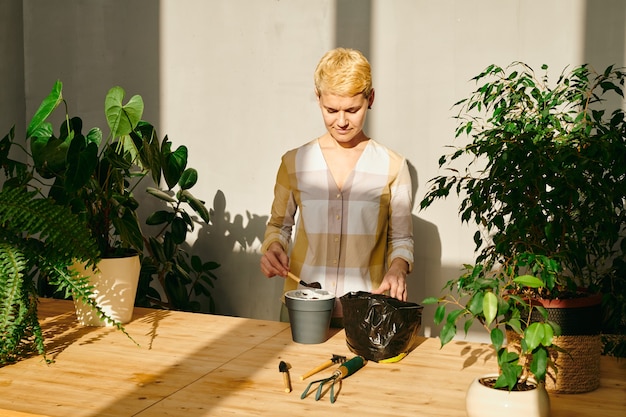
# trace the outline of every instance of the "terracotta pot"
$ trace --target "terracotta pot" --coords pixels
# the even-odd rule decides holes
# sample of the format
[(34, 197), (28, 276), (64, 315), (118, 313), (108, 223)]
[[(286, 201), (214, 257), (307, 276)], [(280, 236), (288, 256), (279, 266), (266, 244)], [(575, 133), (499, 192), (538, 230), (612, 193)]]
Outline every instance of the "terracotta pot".
[(535, 384), (535, 388), (527, 391), (512, 391), (496, 389), (487, 386), (480, 382), (483, 379), (498, 376), (495, 374), (491, 375), (485, 375), (474, 380), (470, 385), (466, 394), (466, 411), (468, 417), (500, 417), (504, 416), (511, 417), (548, 417), (550, 413), (550, 402), (548, 394), (543, 386)]
[[(141, 265), (140, 266), (139, 254), (127, 257), (102, 259), (97, 266), (97, 270), (86, 270), (84, 265), (74, 265), (75, 269), (83, 276), (89, 276), (90, 283), (94, 286), (95, 301), (111, 318), (123, 324), (131, 320), (133, 311)], [(111, 326), (112, 324), (101, 320), (97, 313), (89, 306), (79, 301), (75, 301), (76, 314), (79, 322), (86, 326)]]
[[(534, 302), (547, 308), (577, 308), (590, 307), (595, 306), (601, 303), (602, 299), (602, 294), (589, 294), (586, 296), (574, 298), (552, 299), (544, 299), (542, 298), (534, 300)], [(580, 290), (585, 293), (586, 293), (584, 290)]]

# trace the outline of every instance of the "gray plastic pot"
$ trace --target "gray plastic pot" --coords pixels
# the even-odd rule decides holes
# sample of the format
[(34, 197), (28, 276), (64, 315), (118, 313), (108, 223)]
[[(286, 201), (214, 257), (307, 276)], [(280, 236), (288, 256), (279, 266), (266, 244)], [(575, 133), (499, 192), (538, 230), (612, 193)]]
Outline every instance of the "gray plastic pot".
[(295, 342), (305, 344), (316, 344), (325, 342), (328, 338), (331, 317), (335, 301), (335, 295), (325, 290), (309, 289), (303, 289), (285, 292), (285, 303), (288, 311), (291, 328), (292, 338)]

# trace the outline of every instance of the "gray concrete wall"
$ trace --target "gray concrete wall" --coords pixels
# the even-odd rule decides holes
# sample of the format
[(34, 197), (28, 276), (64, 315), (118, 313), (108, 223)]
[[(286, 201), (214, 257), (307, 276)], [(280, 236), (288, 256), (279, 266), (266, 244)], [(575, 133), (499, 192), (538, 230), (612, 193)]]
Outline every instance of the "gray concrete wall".
[[(417, 182), (416, 202), (425, 194), (427, 180), (437, 175), (437, 160), (455, 135), (451, 106), (472, 89), (471, 78), (492, 62), (503, 66), (518, 59), (538, 68), (543, 62), (559, 73), (565, 66), (588, 62), (600, 68), (612, 62), (624, 66), (626, 2), (615, 0), (317, 0), (111, 0), (73, 1), (23, 0), (24, 45), (23, 88), (26, 112), (30, 116), (57, 78), (63, 80), (68, 98), (92, 124), (103, 124), (102, 103), (107, 89), (121, 84), (129, 94), (141, 94), (146, 102), (146, 117), (175, 143), (187, 145), (191, 149), (190, 165), (198, 169), (201, 177), (195, 192), (213, 208), (213, 220), (190, 241), (194, 251), (222, 263), (215, 292), (219, 313), (277, 320), (282, 279), (265, 279), (258, 270), (260, 237), (269, 214), (276, 171), (282, 153), (323, 133), (324, 129), (313, 92), (312, 72), (323, 52), (336, 46), (356, 47), (364, 51), (373, 65), (376, 100), (367, 125), (369, 135), (408, 156)], [(410, 299), (418, 301), (427, 295), (436, 295), (444, 283), (458, 272), (460, 265), (473, 259), (472, 229), (461, 225), (457, 213), (457, 202), (452, 199), (422, 213), (415, 208), (416, 268), (410, 278)], [(0, 21), (12, 31), (21, 31), (19, 1), (0, 1)], [(10, 87), (9, 101), (20, 102), (20, 72), (3, 64), (0, 81)], [(19, 59), (20, 47), (3, 33), (0, 49)], [(21, 120), (21, 112), (9, 113), (5, 101), (1, 102), (3, 129), (8, 115)], [(431, 327), (432, 310), (425, 310), (425, 328)]]
[(25, 120), (24, 68), (22, 0), (0, 0), (0, 83), (2, 87), (0, 95), (0, 139), (15, 125), (16, 135), (23, 135)]

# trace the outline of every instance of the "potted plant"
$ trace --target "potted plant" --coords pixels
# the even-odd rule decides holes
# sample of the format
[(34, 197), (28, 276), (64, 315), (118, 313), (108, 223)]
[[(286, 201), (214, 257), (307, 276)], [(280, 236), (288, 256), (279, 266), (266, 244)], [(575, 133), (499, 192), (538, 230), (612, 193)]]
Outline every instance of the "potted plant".
[[(580, 299), (598, 292), (616, 264), (615, 260), (624, 259), (619, 244), (624, 233), (626, 184), (626, 128), (622, 106), (625, 72), (612, 66), (598, 74), (585, 64), (560, 74), (555, 82), (549, 79), (547, 65), (542, 67), (543, 74), (539, 76), (526, 64), (517, 62), (506, 68), (491, 65), (473, 79), (479, 86), (469, 97), (456, 103), (458, 109), (456, 137), (467, 135), (470, 139), (439, 159), (439, 166), (447, 171), (429, 181), (432, 185), (421, 202), (422, 210), (455, 192), (461, 199), (459, 211), (462, 222), (477, 224), (478, 230), (474, 236), (477, 254), (471, 272), (490, 277), (489, 293), (506, 295), (509, 310), (535, 312), (533, 319), (520, 329), (510, 326), (518, 334), (523, 352), (528, 344), (528, 330), (535, 321), (553, 323), (554, 319), (546, 305), (557, 300)], [(593, 354), (598, 357), (582, 374), (585, 379), (598, 379), (582, 389), (593, 389), (599, 381), (599, 350), (596, 346), (600, 331), (587, 331), (593, 346), (581, 355)], [(561, 382), (572, 378), (558, 361), (566, 358), (576, 363), (576, 356), (569, 350), (555, 361)], [(471, 301), (484, 287), (467, 286), (464, 274), (456, 284)], [(569, 335), (561, 328), (561, 334), (552, 344), (562, 348)], [(599, 327), (599, 306), (585, 306), (595, 315)], [(533, 276), (532, 282), (522, 280), (510, 277)], [(479, 311), (474, 307), (466, 311), (475, 316)], [(556, 263), (546, 270), (547, 261)], [(446, 321), (455, 321), (454, 315)], [(506, 312), (502, 311), (507, 325)]]
[[(185, 205), (190, 206), (205, 222), (209, 222), (209, 214), (203, 202), (195, 198), (189, 190), (197, 183), (197, 171), (192, 168), (186, 168), (187, 160), (187, 148), (181, 146), (174, 152), (169, 151), (170, 145), (166, 137), (161, 145), (164, 164), (168, 169), (163, 169), (167, 190), (163, 190), (154, 186), (147, 187), (147, 192), (162, 202), (165, 207), (150, 214), (145, 223), (157, 230), (151, 235), (144, 233), (145, 253), (142, 260), (138, 296), (135, 304), (142, 306), (196, 312), (202, 311), (202, 306), (193, 296), (205, 296), (208, 301), (208, 312), (215, 312), (215, 302), (210, 291), (213, 286), (213, 281), (217, 279), (213, 271), (221, 266), (217, 262), (204, 260), (197, 255), (191, 255), (183, 246), (187, 239), (187, 233), (193, 231), (195, 222), (185, 209)], [(153, 287), (154, 282), (157, 288)]]
[[(37, 289), (34, 283), (34, 275), (38, 274), (46, 278), (55, 289), (89, 304), (99, 317), (124, 330), (120, 323), (108, 316), (92, 298), (92, 290), (87, 279), (79, 277), (69, 268), (75, 260), (92, 262), (100, 257), (97, 246), (84, 222), (67, 208), (24, 187), (17, 178), (13, 177), (14, 181), (7, 181), (0, 192), (0, 304), (0, 367), (18, 360), (34, 351), (45, 356), (45, 347), (42, 331), (37, 314)], [(4, 152), (0, 152), (5, 173), (11, 175), (15, 166)], [(0, 149), (7, 150), (4, 146), (10, 142), (8, 134), (0, 143)]]
[[(182, 247), (189, 230), (193, 230), (195, 220), (185, 207), (189, 207), (206, 223), (209, 219), (209, 213), (203, 202), (195, 197), (190, 191), (197, 181), (197, 170), (187, 167), (187, 148), (183, 146), (173, 149), (167, 137), (160, 141), (153, 126), (142, 120), (143, 102), (141, 96), (133, 96), (124, 104), (125, 91), (120, 87), (111, 88), (105, 98), (105, 114), (109, 130), (106, 138), (99, 128), (92, 128), (84, 135), (82, 118), (70, 116), (67, 104), (62, 95), (62, 83), (57, 81), (49, 95), (44, 99), (28, 126), (25, 145), (11, 142), (32, 157), (33, 165), (24, 164), (22, 170), (28, 172), (27, 180), (29, 185), (41, 190), (44, 195), (67, 207), (85, 221), (97, 243), (102, 261), (95, 268), (81, 273), (97, 278), (105, 269), (104, 262), (110, 263), (130, 260), (132, 267), (122, 267), (123, 271), (133, 269), (127, 284), (115, 286), (123, 291), (109, 294), (109, 301), (100, 303), (108, 305), (123, 298), (126, 302), (122, 315), (112, 314), (123, 323), (130, 319), (140, 272), (143, 267), (142, 292), (136, 296), (146, 305), (194, 310), (195, 306), (189, 299), (191, 293), (186, 291), (187, 301), (180, 293), (181, 288), (189, 288), (197, 294), (210, 294), (209, 288), (215, 278), (211, 271), (220, 266), (215, 263), (202, 261), (198, 256), (190, 256)], [(163, 226), (153, 235), (143, 232), (138, 215), (139, 203), (134, 192), (145, 179), (152, 180), (148, 185), (149, 193), (171, 209), (158, 211), (149, 216), (149, 223)], [(56, 136), (47, 120), (62, 103), (65, 108), (64, 119)], [(97, 317), (85, 317), (85, 324), (97, 324), (101, 322)], [(100, 297), (104, 296), (108, 290), (93, 282)], [(78, 312), (89, 316), (91, 308)], [(163, 287), (154, 289), (153, 282)], [(168, 187), (161, 189), (163, 183)]]
[[(447, 294), (440, 298), (430, 297), (424, 300), (423, 304), (438, 304), (433, 322), (438, 325), (443, 323), (440, 338), (442, 347), (451, 341), (457, 335), (459, 322), (464, 321), (463, 328), (466, 334), (475, 322), (487, 331), (496, 355), (499, 373), (478, 377), (467, 393), (467, 411), (469, 416), (485, 416), (486, 409), (495, 416), (518, 408), (521, 416), (547, 416), (549, 412), (549, 399), (544, 387), (547, 372), (554, 364), (550, 355), (559, 348), (553, 344), (554, 336), (558, 336), (560, 329), (553, 323), (546, 320), (546, 313), (543, 307), (532, 302), (532, 292), (543, 287), (545, 281), (553, 279), (560, 271), (560, 264), (544, 256), (524, 253), (512, 259), (508, 263), (496, 266), (483, 264), (466, 265), (462, 276), (446, 283)], [(509, 336), (513, 334), (520, 340), (519, 349), (511, 349), (506, 342), (505, 330)], [(540, 313), (542, 320), (533, 319), (533, 312)]]

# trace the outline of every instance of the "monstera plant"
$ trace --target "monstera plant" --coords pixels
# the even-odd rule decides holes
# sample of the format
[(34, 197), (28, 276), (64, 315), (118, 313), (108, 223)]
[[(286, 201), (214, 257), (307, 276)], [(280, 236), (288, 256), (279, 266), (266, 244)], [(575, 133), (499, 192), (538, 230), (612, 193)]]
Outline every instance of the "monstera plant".
[[(199, 256), (190, 254), (185, 248), (187, 233), (193, 230), (197, 223), (191, 215), (196, 214), (202, 222), (209, 222), (209, 212), (203, 201), (192, 195), (191, 188), (197, 183), (198, 173), (196, 169), (187, 167), (188, 151), (186, 145), (172, 149), (172, 142), (166, 137), (160, 141), (153, 125), (142, 120), (144, 105), (141, 96), (135, 95), (124, 104), (125, 91), (120, 87), (111, 88), (105, 98), (105, 115), (110, 133), (105, 137), (99, 128), (92, 128), (84, 135), (82, 131), (83, 121), (66, 113), (57, 138), (53, 133), (50, 124), (44, 122), (63, 101), (61, 82), (57, 82), (49, 95), (42, 103), (28, 129), (35, 169), (43, 177), (54, 181), (47, 196), (71, 207), (78, 214), (86, 219), (103, 257), (120, 255), (130, 251), (139, 253), (142, 265), (137, 300), (139, 305), (194, 311), (200, 311), (200, 306), (193, 296), (205, 296), (209, 301), (210, 311), (215, 307), (210, 290), (216, 277), (212, 272), (220, 266), (216, 262), (202, 260)], [(145, 190), (158, 201), (160, 208), (148, 216), (146, 224), (157, 227), (145, 231), (138, 216), (139, 203), (136, 192)]]

